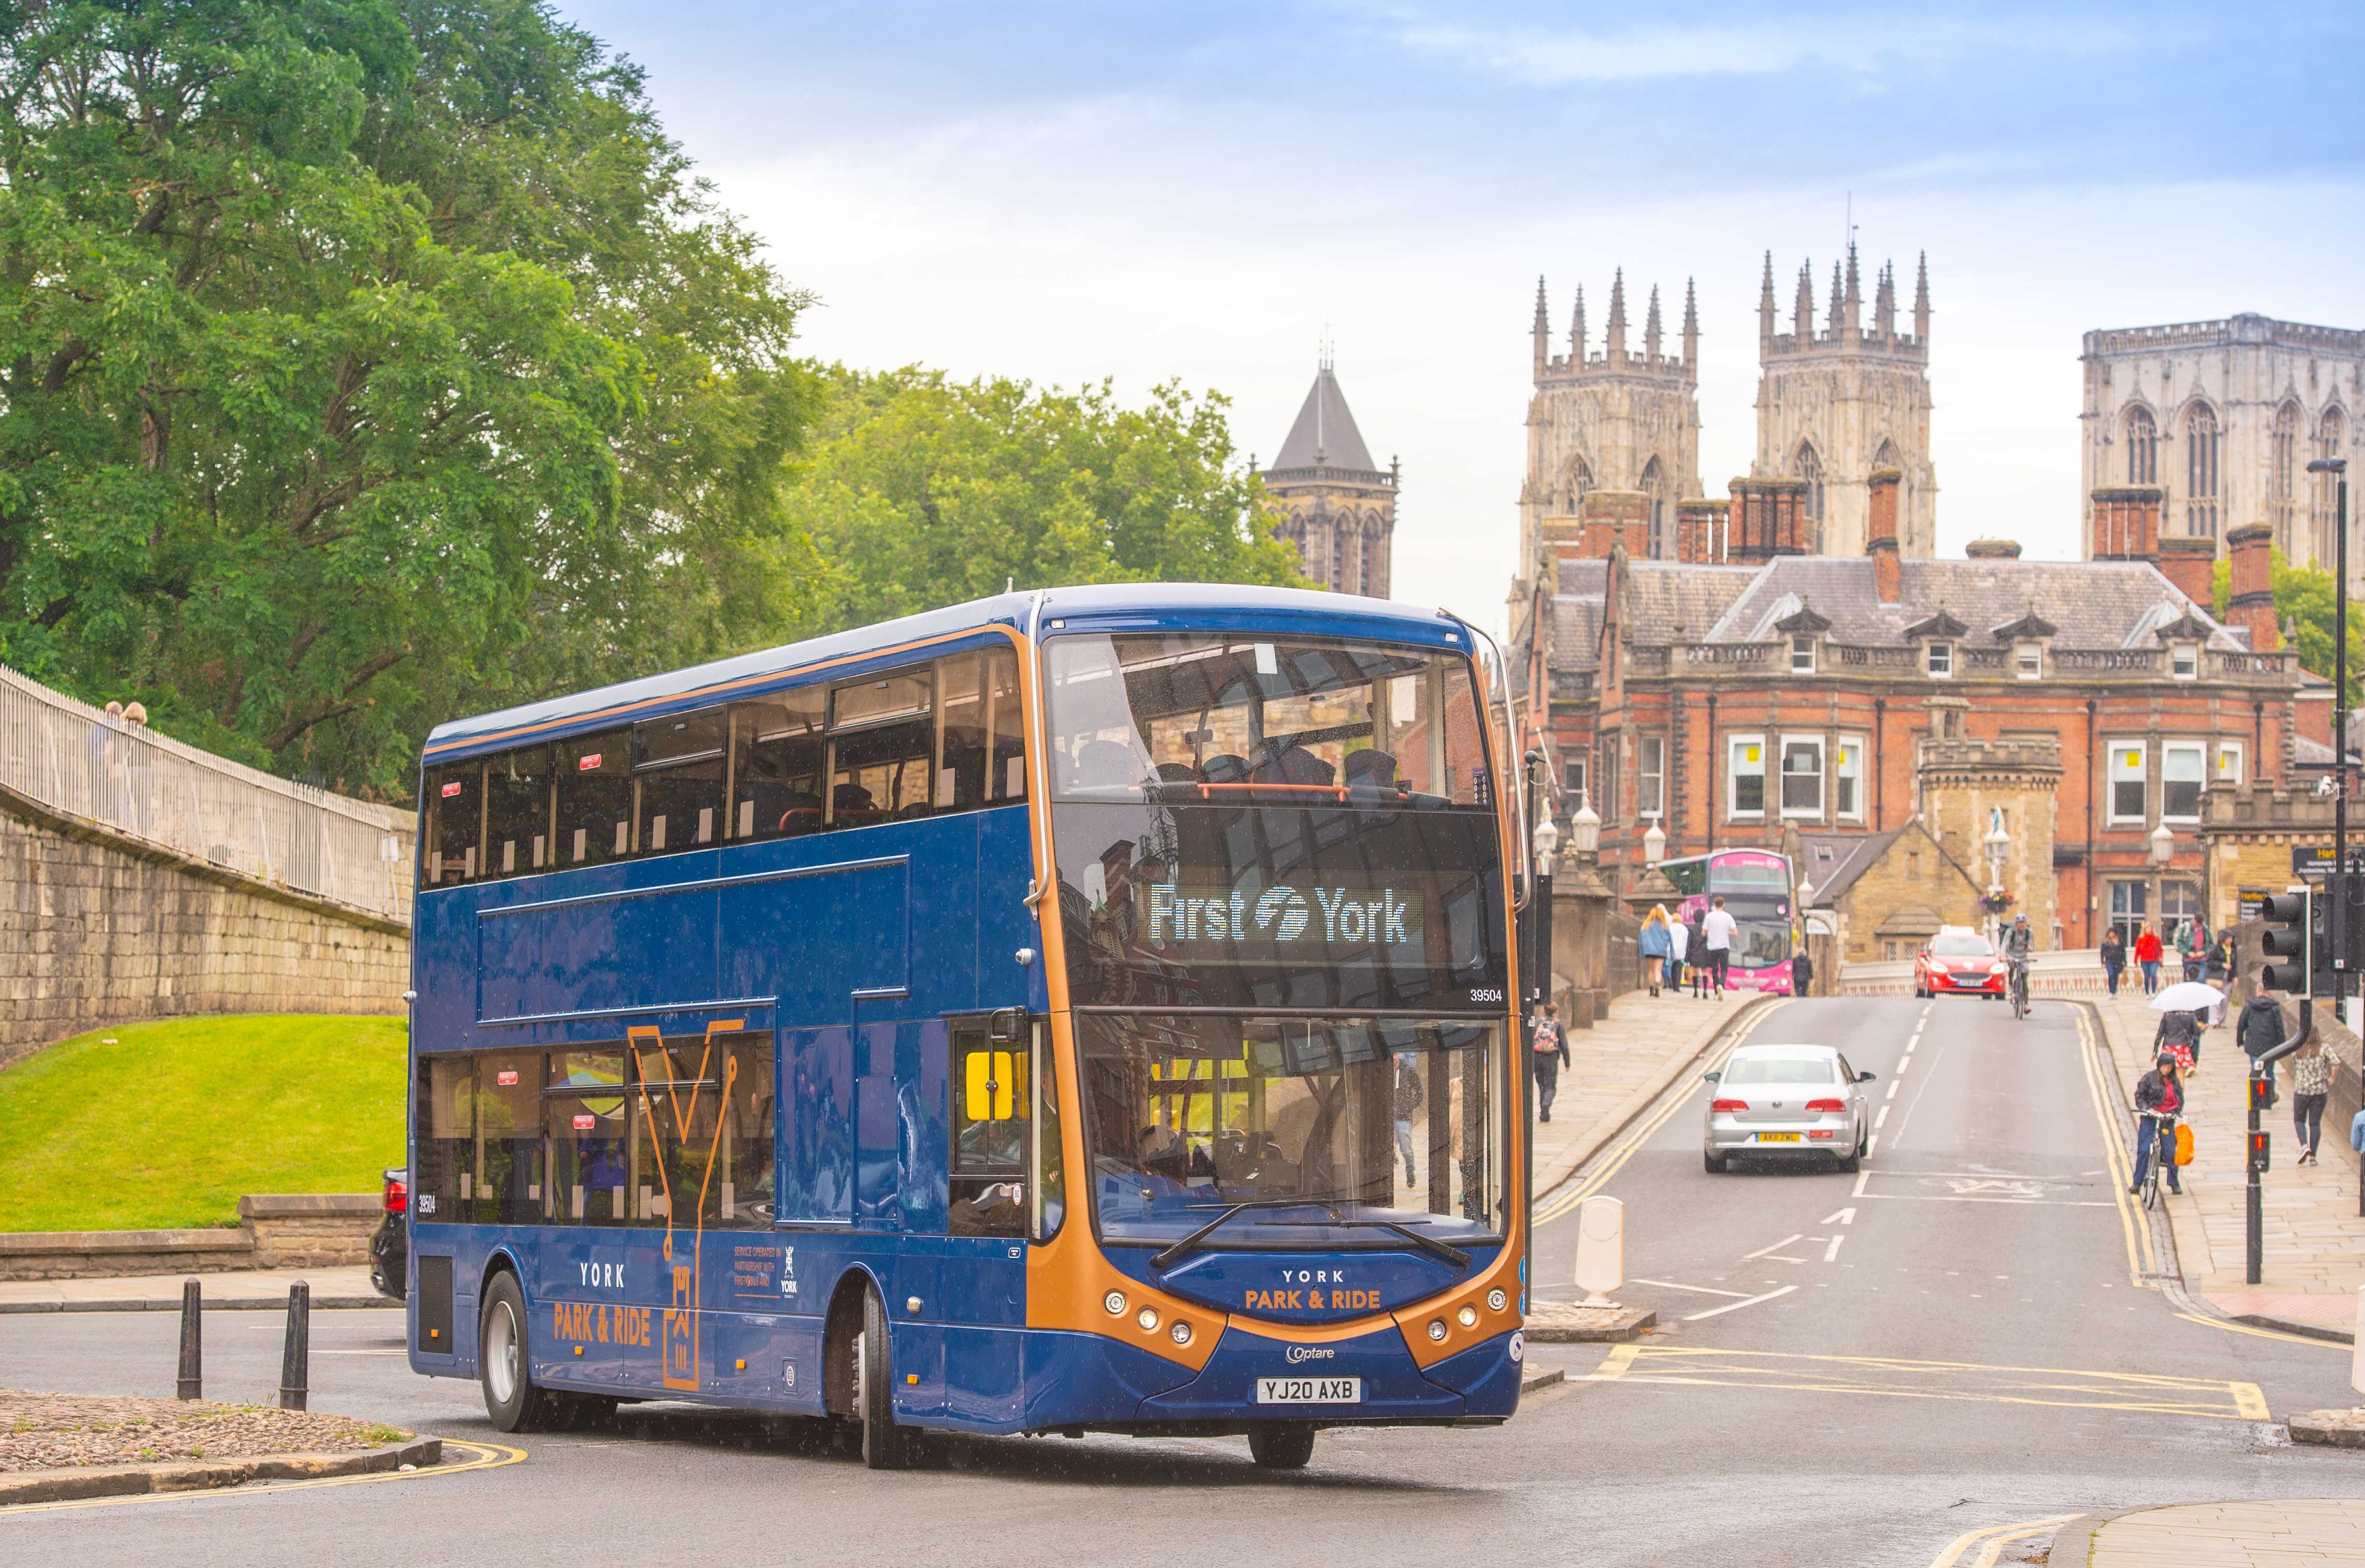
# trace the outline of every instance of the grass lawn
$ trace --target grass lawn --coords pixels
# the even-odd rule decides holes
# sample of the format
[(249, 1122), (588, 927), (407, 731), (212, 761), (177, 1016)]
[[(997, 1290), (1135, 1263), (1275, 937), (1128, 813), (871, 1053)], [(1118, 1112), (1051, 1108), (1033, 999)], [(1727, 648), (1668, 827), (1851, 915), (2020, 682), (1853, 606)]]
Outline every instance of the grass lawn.
[(236, 1224), (236, 1201), (243, 1194), (376, 1192), (385, 1168), (401, 1165), (404, 1147), (406, 1024), (398, 1017), (231, 1014), (131, 1025), (76, 1036), (0, 1072), (0, 1231), (192, 1227)]

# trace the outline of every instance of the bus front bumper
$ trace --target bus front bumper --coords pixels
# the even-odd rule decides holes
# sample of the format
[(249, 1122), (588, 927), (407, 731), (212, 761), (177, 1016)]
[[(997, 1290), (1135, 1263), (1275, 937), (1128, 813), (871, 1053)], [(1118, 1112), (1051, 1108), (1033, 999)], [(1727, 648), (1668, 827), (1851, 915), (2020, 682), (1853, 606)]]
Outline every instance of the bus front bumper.
[[(1520, 1388), (1520, 1367), (1510, 1334), (1500, 1335), (1423, 1370), (1415, 1363), (1399, 1331), (1392, 1327), (1353, 1338), (1316, 1343), (1270, 1337), (1234, 1326), (1228, 1328), (1204, 1369), (1191, 1382), (1142, 1401), (1137, 1419), (1156, 1424), (1239, 1426), (1269, 1420), (1312, 1421), (1321, 1425), (1437, 1423), (1505, 1419), (1516, 1410)], [(1347, 1379), (1355, 1380), (1352, 1400), (1337, 1397)]]

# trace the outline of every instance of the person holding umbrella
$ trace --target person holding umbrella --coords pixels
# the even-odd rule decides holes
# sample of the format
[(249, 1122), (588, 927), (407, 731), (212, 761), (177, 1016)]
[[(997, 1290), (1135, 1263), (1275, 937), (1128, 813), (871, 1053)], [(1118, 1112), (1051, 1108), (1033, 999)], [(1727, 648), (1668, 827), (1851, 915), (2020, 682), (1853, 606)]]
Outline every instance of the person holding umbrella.
[(2225, 999), (2221, 990), (2202, 981), (2180, 981), (2160, 990), (2150, 1002), (2151, 1009), (2163, 1014), (2154, 1040), (2154, 1052), (2170, 1052), (2177, 1057), (2181, 1074), (2189, 1074), (2194, 1069), (2204, 1017), (2224, 1005)]

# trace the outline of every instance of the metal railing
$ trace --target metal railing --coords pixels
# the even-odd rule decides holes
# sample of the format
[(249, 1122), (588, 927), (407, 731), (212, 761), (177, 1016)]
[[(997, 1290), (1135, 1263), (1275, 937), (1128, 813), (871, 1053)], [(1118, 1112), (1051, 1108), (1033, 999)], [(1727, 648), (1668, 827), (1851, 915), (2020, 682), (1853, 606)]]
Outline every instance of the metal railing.
[(361, 801), (263, 773), (125, 722), (0, 666), (0, 785), (53, 812), (256, 880), (409, 925), (415, 859), (415, 819), (408, 811)]

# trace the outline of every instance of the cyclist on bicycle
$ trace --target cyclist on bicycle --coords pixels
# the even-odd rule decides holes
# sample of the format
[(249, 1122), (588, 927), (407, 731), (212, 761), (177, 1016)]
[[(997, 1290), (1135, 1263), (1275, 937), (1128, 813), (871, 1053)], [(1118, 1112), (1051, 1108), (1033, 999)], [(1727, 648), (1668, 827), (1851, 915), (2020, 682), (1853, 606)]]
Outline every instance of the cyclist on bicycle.
[(2140, 1080), (2134, 1093), (2136, 1112), (2136, 1156), (2130, 1194), (2140, 1193), (2156, 1141), (2157, 1155), (2169, 1192), (2180, 1194), (2179, 1169), (2175, 1161), (2175, 1128), (2181, 1103), (2181, 1084), (2176, 1056), (2163, 1050), (2156, 1059), (2154, 1070)]
[(2012, 926), (2004, 935), (2002, 948), (2010, 971), (2010, 983), (2013, 995), (2024, 1004), (2027, 997), (2027, 979), (2034, 942), (2034, 934), (2026, 913), (2015, 915)]

